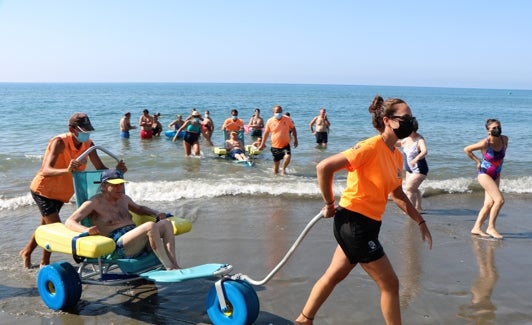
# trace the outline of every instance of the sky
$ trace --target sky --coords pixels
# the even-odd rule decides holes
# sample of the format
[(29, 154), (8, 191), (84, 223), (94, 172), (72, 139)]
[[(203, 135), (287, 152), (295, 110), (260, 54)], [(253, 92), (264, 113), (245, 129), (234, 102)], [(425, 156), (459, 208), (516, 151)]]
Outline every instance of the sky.
[(172, 0), (0, 0), (0, 82), (188, 82), (331, 84), (513, 89), (532, 89), (532, 0), (457, 0), (435, 1), (281, 0)]

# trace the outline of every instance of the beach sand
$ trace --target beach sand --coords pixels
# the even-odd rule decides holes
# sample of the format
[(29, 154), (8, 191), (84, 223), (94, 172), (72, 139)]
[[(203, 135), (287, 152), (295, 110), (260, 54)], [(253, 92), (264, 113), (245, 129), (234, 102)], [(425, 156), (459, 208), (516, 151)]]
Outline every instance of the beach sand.
[[(418, 226), (390, 203), (385, 215), (380, 238), (401, 282), (401, 303), (403, 324), (532, 324), (532, 300), (528, 299), (530, 279), (532, 235), (531, 203), (527, 196), (508, 195), (498, 221), (498, 229), (506, 237), (502, 241), (473, 238), (469, 233), (483, 200), (481, 194), (442, 194), (424, 198), (425, 217), (433, 236), (434, 244), (432, 251), (420, 239)], [(0, 324), (210, 324), (205, 309), (205, 298), (214, 281), (206, 279), (194, 280), (182, 283), (154, 285), (150, 283), (116, 286), (84, 285), (81, 300), (70, 312), (53, 312), (41, 302), (36, 286), (37, 268), (23, 270), (18, 253), (39, 221), (34, 206), (14, 211), (0, 211), (0, 225), (2, 229), (0, 279)], [(319, 212), (322, 203), (318, 200), (271, 198), (226, 197), (210, 200), (180, 202), (175, 207), (163, 207), (193, 220), (192, 232), (176, 237), (180, 264), (185, 267), (199, 264), (217, 262), (233, 264), (235, 273), (243, 273), (258, 281), (264, 278), (279, 262), (308, 222)], [(288, 262), (267, 284), (256, 289), (262, 307), (256, 324), (291, 324), (302, 308), (312, 286), (326, 269), (336, 245), (332, 232), (332, 219), (323, 219), (315, 225)], [(358, 266), (335, 290), (317, 314), (315, 324), (383, 324), (379, 303), (379, 292), (373, 281)], [(72, 261), (72, 257), (53, 253), (52, 261)], [(63, 207), (62, 220), (73, 210), (73, 204)], [(40, 251), (33, 254), (33, 264), (39, 264)]]

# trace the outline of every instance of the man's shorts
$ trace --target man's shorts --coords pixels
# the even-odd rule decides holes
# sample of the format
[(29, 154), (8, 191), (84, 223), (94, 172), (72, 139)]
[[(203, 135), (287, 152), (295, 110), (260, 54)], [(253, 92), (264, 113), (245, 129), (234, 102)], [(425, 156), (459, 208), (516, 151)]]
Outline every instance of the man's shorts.
[(115, 259), (134, 258), (139, 256), (143, 254), (147, 251), (146, 249), (142, 250), (138, 253), (131, 256), (126, 255), (124, 246), (122, 242), (123, 238), (122, 237), (128, 232), (132, 230), (137, 226), (133, 225), (128, 225), (123, 227), (115, 229), (110, 233), (106, 236), (114, 240), (116, 244), (116, 249), (106, 257), (110, 259)]
[(334, 217), (334, 235), (338, 243), (351, 263), (368, 263), (379, 259), (385, 255), (383, 248), (378, 239), (381, 223), (356, 212), (351, 211), (341, 207), (338, 207)]
[(153, 135), (153, 134), (152, 130), (140, 130), (140, 138), (143, 139), (151, 139)]
[(229, 155), (232, 159), (236, 159), (235, 155), (240, 154), (244, 154), (244, 151), (241, 149), (239, 148), (235, 148), (237, 149), (234, 149), (230, 151)]
[(42, 216), (48, 216), (57, 213), (59, 213), (64, 203), (60, 201), (52, 199), (47, 198), (37, 194), (35, 192), (31, 191), (30, 191), (32, 196), (38, 207), (40, 211)]
[(316, 143), (321, 144), (323, 143), (327, 144), (328, 140), (328, 132), (316, 132)]
[(273, 156), (273, 160), (276, 162), (281, 160), (283, 159), (285, 155), (289, 155), (291, 154), (291, 150), (290, 145), (288, 145), (283, 148), (276, 148), (272, 147), (271, 150)]
[(254, 137), (258, 137), (262, 136), (262, 129), (258, 128), (260, 129), (252, 129), (251, 132), (251, 136)]

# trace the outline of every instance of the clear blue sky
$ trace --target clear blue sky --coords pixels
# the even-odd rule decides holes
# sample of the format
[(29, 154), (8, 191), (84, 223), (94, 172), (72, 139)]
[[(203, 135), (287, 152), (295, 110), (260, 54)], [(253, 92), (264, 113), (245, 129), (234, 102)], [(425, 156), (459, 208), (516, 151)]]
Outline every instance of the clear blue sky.
[(420, 86), (532, 89), (532, 1), (524, 0), (369, 1), (253, 0), (240, 1), (222, 0), (144, 0), (0, 0), (0, 82), (189, 82), (290, 83)]

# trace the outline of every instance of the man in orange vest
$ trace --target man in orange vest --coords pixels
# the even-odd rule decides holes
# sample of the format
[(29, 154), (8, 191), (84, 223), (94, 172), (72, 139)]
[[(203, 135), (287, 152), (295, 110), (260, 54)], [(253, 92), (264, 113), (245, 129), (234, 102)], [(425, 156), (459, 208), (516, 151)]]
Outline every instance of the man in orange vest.
[[(73, 182), (71, 172), (76, 171), (84, 171), (88, 162), (75, 160), (80, 155), (93, 145), (90, 134), (94, 129), (86, 113), (74, 113), (69, 120), (69, 132), (55, 136), (49, 141), (40, 169), (30, 185), (30, 192), (41, 213), (41, 225), (60, 222), (59, 212), (64, 203), (68, 203), (74, 193)], [(37, 246), (33, 233), (26, 247), (19, 253), (23, 260), (24, 267), (31, 268), (31, 254)], [(88, 156), (95, 168), (99, 170), (107, 169), (94, 149)], [(40, 266), (49, 265), (51, 253), (43, 249), (43, 254)], [(115, 167), (123, 172), (127, 171), (124, 161), (120, 161)]]

